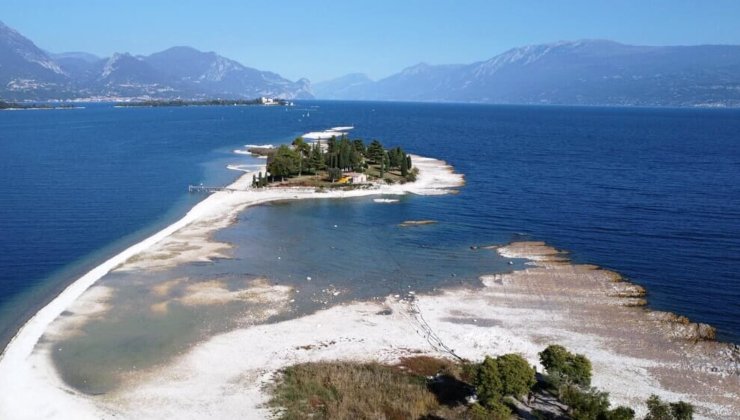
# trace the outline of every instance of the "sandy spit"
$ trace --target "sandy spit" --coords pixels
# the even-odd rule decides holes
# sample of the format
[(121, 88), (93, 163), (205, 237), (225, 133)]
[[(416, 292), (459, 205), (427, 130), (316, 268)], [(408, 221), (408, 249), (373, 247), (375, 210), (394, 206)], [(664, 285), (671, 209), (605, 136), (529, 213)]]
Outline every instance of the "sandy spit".
[[(371, 189), (317, 193), (311, 189), (275, 188), (251, 189), (251, 174), (245, 174), (229, 186), (229, 190), (212, 194), (194, 207), (181, 219), (161, 231), (130, 247), (104, 262), (71, 284), (51, 302), (34, 315), (19, 331), (0, 355), (0, 418), (23, 419), (55, 418), (98, 419), (121, 414), (118, 408), (107, 406), (98, 399), (81, 394), (65, 385), (58, 376), (48, 354), (48, 346), (38, 346), (46, 333), (60, 334), (60, 331), (49, 331), (49, 327), (66, 311), (72, 312), (75, 323), (83, 323), (86, 316), (97, 316), (106, 311), (105, 292), (93, 289), (95, 294), (77, 302), (98, 280), (111, 271), (140, 269), (159, 270), (194, 261), (206, 261), (227, 256), (230, 245), (211, 240), (214, 232), (229, 225), (244, 208), (272, 201), (317, 198), (339, 198), (371, 195), (444, 194), (463, 184), (463, 177), (442, 161), (413, 155), (415, 165), (420, 171), (417, 182), (400, 185), (379, 185)], [(97, 308), (92, 310), (85, 307), (85, 301)]]

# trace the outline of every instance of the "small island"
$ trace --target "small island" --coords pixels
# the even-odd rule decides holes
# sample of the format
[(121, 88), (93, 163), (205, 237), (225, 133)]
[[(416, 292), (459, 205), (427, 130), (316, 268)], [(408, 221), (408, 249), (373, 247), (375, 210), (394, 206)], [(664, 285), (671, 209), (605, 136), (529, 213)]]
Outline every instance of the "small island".
[(254, 105), (281, 106), (293, 106), (292, 102), (282, 99), (269, 98), (264, 97), (253, 99), (221, 99), (199, 100), (186, 100), (182, 99), (164, 100), (157, 99), (132, 102), (121, 102), (116, 104), (115, 107), (125, 108), (130, 107), (177, 107), (200, 106), (250, 106)]
[(284, 144), (278, 148), (249, 148), (249, 153), (267, 157), (266, 173), (253, 174), (252, 186), (259, 188), (268, 186), (313, 187), (318, 189), (337, 188), (347, 189), (366, 188), (377, 182), (383, 182), (387, 184), (401, 184), (415, 181), (419, 170), (413, 166), (412, 158), (401, 147), (385, 148), (379, 140), (372, 140), (368, 146), (362, 139), (351, 139), (344, 134), (338, 138), (334, 135), (324, 143), (320, 140), (309, 144), (301, 137), (296, 138), (290, 146)]

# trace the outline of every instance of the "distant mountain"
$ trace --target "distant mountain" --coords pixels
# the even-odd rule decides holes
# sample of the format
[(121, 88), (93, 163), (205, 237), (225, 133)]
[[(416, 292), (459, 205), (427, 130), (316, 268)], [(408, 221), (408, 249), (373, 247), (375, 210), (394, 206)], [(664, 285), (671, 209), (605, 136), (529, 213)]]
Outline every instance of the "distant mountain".
[(374, 82), (365, 74), (361, 73), (352, 73), (338, 78), (314, 84), (313, 91), (315, 96), (324, 99), (342, 99), (358, 95), (356, 94), (362, 91), (363, 87), (370, 85)]
[(88, 80), (94, 77), (94, 73), (98, 71), (102, 61), (100, 57), (84, 52), (75, 52), (53, 53), (46, 52), (47, 55), (57, 63), (60, 67), (71, 79), (79, 81), (84, 80)]
[(740, 46), (719, 46), (713, 45), (666, 47), (631, 46), (603, 40), (583, 40), (515, 48), (488, 60), (467, 65), (435, 65), (419, 64), (379, 81), (360, 84), (340, 83), (341, 78), (330, 83), (318, 84), (323, 88), (316, 90), (318, 98), (345, 99), (463, 102), (517, 104), (626, 105), (657, 106), (740, 106)]
[(9, 99), (35, 99), (44, 97), (57, 92), (63, 92), (69, 90), (71, 80), (61, 67), (50, 57), (29, 40), (13, 29), (0, 22), (0, 98)]
[(202, 52), (189, 47), (176, 47), (148, 56), (136, 56), (126, 53), (117, 53), (109, 58), (101, 58), (84, 52), (48, 53), (38, 48), (33, 42), (0, 22), (0, 98), (12, 101), (87, 98), (190, 99), (214, 98), (249, 99), (262, 96), (290, 99), (299, 98), (312, 98), (310, 81), (303, 79), (293, 82), (274, 73), (257, 70), (211, 52)]
[(310, 83), (303, 78), (297, 82), (292, 82), (274, 73), (247, 67), (233, 60), (224, 57), (212, 52), (202, 52), (189, 47), (174, 47), (143, 59), (154, 68), (179, 84), (186, 85), (191, 84), (203, 91), (215, 95), (228, 95), (233, 92), (240, 92), (240, 97), (251, 98), (262, 96), (275, 96), (286, 97), (284, 92), (292, 92), (287, 97), (292, 98), (311, 98)]
[(101, 58), (93, 54), (88, 53), (84, 52), (76, 52), (68, 52), (56, 53), (46, 52), (46, 54), (56, 61), (59, 62), (66, 60), (72, 60), (85, 62), (89, 63), (93, 63), (97, 62), (101, 60)]

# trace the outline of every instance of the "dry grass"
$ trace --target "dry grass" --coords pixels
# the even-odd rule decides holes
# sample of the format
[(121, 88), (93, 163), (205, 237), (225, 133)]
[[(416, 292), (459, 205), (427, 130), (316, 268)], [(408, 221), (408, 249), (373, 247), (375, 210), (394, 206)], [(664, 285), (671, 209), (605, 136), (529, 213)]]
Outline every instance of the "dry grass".
[(403, 357), (398, 364), (392, 366), (375, 363), (329, 362), (308, 363), (291, 366), (281, 371), (271, 389), (272, 397), (269, 403), (279, 418), (286, 419), (422, 419), (468, 419), (473, 418), (465, 398), (473, 392), (466, 377), (471, 364), (427, 356)]
[(328, 419), (413, 419), (423, 417), (439, 408), (440, 405), (436, 397), (428, 388), (424, 377), (404, 372), (396, 368), (375, 363), (363, 364), (342, 362), (303, 363), (284, 369), (273, 389), (273, 397), (270, 404), (281, 419), (303, 419), (307, 418)]
[(455, 362), (445, 359), (428, 356), (413, 356), (411, 357), (402, 357), (397, 366), (398, 368), (409, 373), (426, 377), (434, 376), (440, 373), (448, 373), (453, 374), (459, 370), (459, 368)]

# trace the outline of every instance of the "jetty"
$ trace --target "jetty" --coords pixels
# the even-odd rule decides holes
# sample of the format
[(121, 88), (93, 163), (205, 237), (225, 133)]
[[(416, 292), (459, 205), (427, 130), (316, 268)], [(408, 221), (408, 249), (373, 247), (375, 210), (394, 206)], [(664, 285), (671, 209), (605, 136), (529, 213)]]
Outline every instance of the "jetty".
[(188, 188), (189, 193), (206, 193), (208, 194), (221, 191), (227, 191), (232, 192), (236, 190), (230, 188), (224, 187), (215, 187), (200, 185), (189, 185)]

